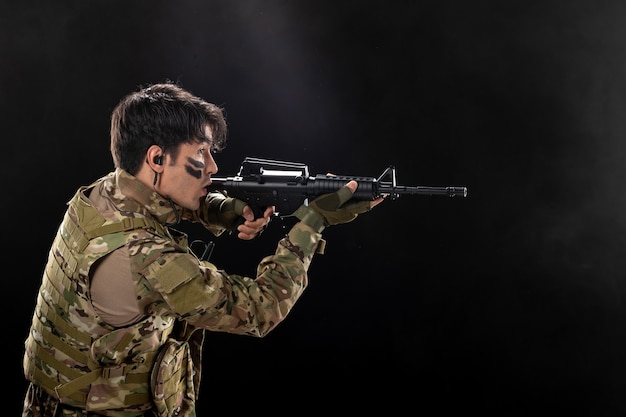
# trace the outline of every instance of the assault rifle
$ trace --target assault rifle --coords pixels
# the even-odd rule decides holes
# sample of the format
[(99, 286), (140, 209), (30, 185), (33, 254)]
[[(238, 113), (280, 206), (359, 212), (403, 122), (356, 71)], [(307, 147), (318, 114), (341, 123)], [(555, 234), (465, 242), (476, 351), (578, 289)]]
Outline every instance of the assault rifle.
[(290, 215), (302, 204), (322, 194), (334, 192), (351, 180), (358, 181), (358, 187), (352, 199), (361, 200), (373, 200), (382, 196), (394, 200), (403, 195), (439, 195), (452, 197), (457, 196), (467, 197), (467, 188), (455, 186), (438, 187), (426, 186), (399, 186), (396, 182), (395, 167), (389, 166), (378, 178), (359, 176), (348, 176), (324, 174), (310, 176), (307, 164), (301, 163), (246, 157), (242, 163), (238, 175), (230, 177), (212, 177), (212, 184), (208, 187), (209, 191), (223, 191), (230, 197), (234, 197), (246, 202), (252, 209), (256, 217), (261, 217), (266, 207), (275, 206), (275, 215)]

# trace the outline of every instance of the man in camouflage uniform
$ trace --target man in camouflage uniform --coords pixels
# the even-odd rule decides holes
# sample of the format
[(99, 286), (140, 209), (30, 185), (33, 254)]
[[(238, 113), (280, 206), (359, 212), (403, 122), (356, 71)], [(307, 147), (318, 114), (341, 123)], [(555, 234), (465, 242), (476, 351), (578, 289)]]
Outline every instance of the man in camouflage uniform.
[(23, 417), (84, 416), (194, 416), (201, 374), (201, 350), (205, 330), (262, 337), (284, 320), (308, 284), (307, 272), (314, 254), (324, 248), (321, 233), (325, 227), (351, 221), (383, 200), (348, 203), (358, 184), (353, 180), (336, 192), (320, 196), (294, 213), (298, 221), (278, 243), (275, 253), (260, 260), (255, 278), (229, 274), (196, 257), (189, 247), (186, 235), (170, 227), (184, 220), (200, 223), (217, 236), (228, 230), (236, 230), (240, 239), (249, 240), (259, 235), (275, 211), (269, 206), (262, 217), (255, 219), (250, 207), (243, 202), (220, 193), (206, 191), (212, 174), (218, 172), (212, 153), (224, 148), (227, 130), (223, 110), (170, 82), (146, 87), (123, 98), (111, 114), (111, 151), (116, 169), (88, 186), (80, 187), (70, 202), (51, 248), (42, 279), (29, 335), (25, 341), (24, 370), (29, 386), (24, 402)]

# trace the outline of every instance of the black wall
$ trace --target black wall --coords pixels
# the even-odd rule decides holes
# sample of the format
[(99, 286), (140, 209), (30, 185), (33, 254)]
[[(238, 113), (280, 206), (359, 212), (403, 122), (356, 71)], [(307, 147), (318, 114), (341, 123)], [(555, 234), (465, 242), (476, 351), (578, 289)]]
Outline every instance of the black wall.
[[(21, 367), (23, 347), (47, 251), (68, 201), (75, 190), (113, 169), (108, 142), (109, 113), (120, 98), (142, 84), (176, 79), (193, 92), (227, 108), (231, 143), (217, 159), (222, 175), (234, 175), (245, 155), (307, 163), (312, 174), (331, 172), (342, 175), (377, 176), (389, 165), (395, 165), (400, 185), (468, 186), (468, 197), (406, 196), (387, 202), (352, 223), (327, 229), (328, 253), (316, 258), (310, 270), (310, 286), (287, 320), (263, 340), (215, 333), (207, 336), (199, 415), (208, 415), (215, 407), (284, 410), (287, 399), (296, 399), (302, 409), (367, 410), (376, 405), (430, 415), (469, 411), (492, 415), (625, 415), (626, 290), (625, 271), (626, 77), (626, 3), (618, 1), (324, 1), (4, 1), (0, 6), (0, 132), (5, 153), (2, 159), (5, 285), (5, 363), (14, 394), (9, 396), (14, 415), (19, 412), (25, 388)], [(213, 262), (231, 272), (252, 275), (260, 258), (272, 252), (283, 231), (277, 218), (262, 237), (249, 243), (227, 236), (216, 238), (189, 227), (192, 237), (216, 241)]]

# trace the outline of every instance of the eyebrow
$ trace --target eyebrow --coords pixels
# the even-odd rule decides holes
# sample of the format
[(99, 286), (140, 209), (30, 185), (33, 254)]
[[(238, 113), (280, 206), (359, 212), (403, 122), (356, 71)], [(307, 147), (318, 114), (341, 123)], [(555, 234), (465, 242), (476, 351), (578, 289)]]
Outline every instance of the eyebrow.
[(206, 144), (209, 148), (211, 151), (215, 150), (217, 145), (215, 144), (213, 139), (212, 137), (208, 137), (203, 135), (201, 138), (197, 139), (198, 144)]
[(213, 140), (212, 136), (207, 136), (203, 134), (198, 138), (198, 142), (200, 143), (205, 142), (209, 144), (210, 144), (214, 141)]

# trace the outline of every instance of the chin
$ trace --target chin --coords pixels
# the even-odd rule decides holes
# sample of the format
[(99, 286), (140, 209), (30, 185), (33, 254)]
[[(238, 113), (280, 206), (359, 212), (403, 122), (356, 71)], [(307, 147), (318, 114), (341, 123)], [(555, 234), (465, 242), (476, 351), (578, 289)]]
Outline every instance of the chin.
[(199, 203), (195, 203), (193, 204), (189, 204), (186, 208), (192, 211), (199, 209), (200, 205)]

